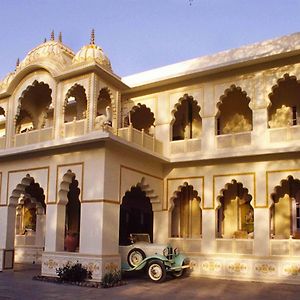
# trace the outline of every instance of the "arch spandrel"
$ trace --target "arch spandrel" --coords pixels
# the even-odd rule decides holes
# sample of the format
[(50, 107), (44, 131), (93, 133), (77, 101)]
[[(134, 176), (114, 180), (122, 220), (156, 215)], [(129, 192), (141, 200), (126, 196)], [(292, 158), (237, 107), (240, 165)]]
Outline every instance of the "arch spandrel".
[(21, 69), (17, 69), (17, 70), (12, 79), (9, 83), (5, 90), (11, 95), (16, 93), (16, 92), (26, 79), (31, 77), (31, 78), (35, 77), (37, 80), (41, 79), (40, 75), (37, 75), (36, 72), (41, 73), (46, 73), (50, 77), (48, 81), (49, 81), (49, 85), (53, 82), (52, 88), (54, 89), (56, 85), (56, 81), (54, 78), (58, 76), (63, 70), (63, 66), (59, 65), (58, 66), (56, 62), (52, 62), (50, 58), (50, 60), (44, 60), (40, 62), (36, 63), (33, 63)]
[(30, 169), (26, 171), (22, 171), (10, 172), (8, 174), (8, 184), (7, 195), (8, 205), (16, 206), (17, 201), (21, 194), (26, 194), (26, 188), (33, 182), (39, 184), (39, 187), (43, 189), (45, 197), (45, 203), (47, 203), (48, 199), (49, 172), (49, 167), (37, 169)]
[(143, 174), (137, 171), (125, 168), (121, 168), (121, 175), (119, 199), (119, 203), (122, 204), (122, 199), (126, 192), (130, 191), (131, 187), (136, 187), (136, 186), (140, 187), (142, 191), (146, 193), (146, 197), (150, 197), (149, 198), (153, 206), (153, 210), (161, 210), (162, 206), (163, 192), (163, 180), (149, 175)]

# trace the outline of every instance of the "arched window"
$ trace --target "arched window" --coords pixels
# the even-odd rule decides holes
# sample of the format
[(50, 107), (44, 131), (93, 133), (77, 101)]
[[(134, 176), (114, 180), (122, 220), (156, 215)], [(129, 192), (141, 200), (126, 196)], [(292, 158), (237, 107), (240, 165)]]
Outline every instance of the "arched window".
[(295, 180), (292, 176), (288, 176), (288, 179), (282, 180), (280, 185), (275, 187), (274, 192), (271, 196), (273, 203), (270, 209), (271, 211), (271, 235), (277, 238), (288, 238), (292, 236), (295, 238), (300, 238), (300, 180), (296, 179)]
[(284, 77), (278, 80), (276, 85), (272, 87), (272, 93), (269, 94), (270, 104), (268, 108), (268, 124), (270, 128), (276, 128), (290, 126), (295, 125), (299, 125), (300, 101), (300, 84), (296, 77), (285, 74)]
[(229, 89), (225, 90), (224, 96), (221, 96), (220, 100), (217, 105), (218, 107), (218, 112), (216, 118), (216, 135), (225, 134), (229, 134), (250, 131), (252, 130), (252, 111), (249, 107), (250, 99), (245, 92), (240, 89), (242, 88), (232, 85)]
[(128, 124), (132, 124), (133, 128), (140, 130), (144, 129), (143, 130), (147, 133), (150, 133), (151, 126), (155, 126), (154, 125), (155, 120), (154, 115), (151, 111), (146, 105), (138, 103), (138, 104), (133, 107), (126, 118), (124, 123)]
[(6, 118), (4, 109), (0, 106), (0, 138), (6, 135)]
[(84, 119), (86, 118), (87, 108), (87, 99), (84, 87), (78, 84), (75, 84), (75, 85), (71, 87), (67, 93), (65, 100), (64, 109), (64, 122), (70, 122), (74, 120), (79, 120)]
[(197, 102), (192, 97), (185, 94), (181, 99), (180, 97), (179, 103), (175, 106), (176, 110), (172, 112), (174, 116), (172, 123), (172, 140), (181, 140), (185, 139), (198, 138), (201, 136), (202, 126), (202, 120), (199, 113), (200, 112), (200, 108)]
[(172, 199), (173, 201), (173, 206), (171, 214), (171, 237), (190, 238), (200, 238), (202, 231), (202, 212), (200, 207), (200, 203), (201, 199), (198, 195), (197, 191), (194, 190), (192, 186), (185, 183), (184, 186), (180, 187), (180, 190), (176, 192), (176, 196)]
[(101, 88), (97, 102), (96, 110), (95, 127), (96, 129), (100, 129), (103, 125), (107, 125), (111, 126), (112, 124), (112, 104), (110, 94), (108, 88), (103, 88), (102, 90)]
[(28, 232), (36, 232), (37, 226), (40, 226), (37, 223), (37, 215), (42, 213), (44, 215), (46, 211), (45, 197), (43, 189), (41, 188), (39, 184), (35, 182), (33, 178), (31, 178), (31, 183), (25, 187), (25, 195), (19, 199), (17, 207), (16, 226), (16, 234), (20, 234), (24, 235)]
[(26, 90), (22, 94), (19, 100), (19, 104), (17, 114), (15, 118), (16, 124), (16, 133), (24, 132), (30, 130), (40, 129), (45, 127), (48, 119), (51, 118), (53, 119), (53, 109), (51, 108), (51, 104), (52, 100), (51, 95), (52, 91), (49, 87), (49, 85), (42, 82), (34, 81), (32, 85), (28, 86)]
[(251, 237), (254, 230), (254, 212), (253, 208), (250, 203), (252, 196), (248, 194), (248, 190), (243, 187), (242, 183), (238, 183), (236, 180), (232, 180), (232, 182), (226, 185), (225, 189), (221, 191), (221, 195), (217, 198), (220, 204), (217, 210), (217, 237), (232, 238), (246, 238)]

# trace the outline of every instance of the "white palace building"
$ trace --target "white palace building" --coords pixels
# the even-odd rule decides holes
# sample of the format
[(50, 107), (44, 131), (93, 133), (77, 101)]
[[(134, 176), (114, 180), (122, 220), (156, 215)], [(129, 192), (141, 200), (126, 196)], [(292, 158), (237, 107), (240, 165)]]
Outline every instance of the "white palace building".
[[(246, 280), (300, 283), (300, 32), (287, 36), (182, 62), (122, 78), (114, 73), (109, 59), (95, 42), (92, 32), (90, 44), (84, 46), (76, 53), (62, 42), (61, 34), (56, 41), (54, 36), (30, 51), (22, 61), (18, 62), (15, 70), (0, 81), (0, 272), (14, 267), (14, 263), (23, 262), (41, 264), (41, 275), (56, 276), (56, 269), (69, 261), (80, 262), (93, 272), (93, 280), (100, 280), (110, 265), (120, 266), (119, 244), (126, 244), (130, 233), (147, 232), (155, 243), (170, 243), (190, 257), (193, 268), (191, 275)], [(73, 248), (66, 244), (66, 237), (73, 237)]]

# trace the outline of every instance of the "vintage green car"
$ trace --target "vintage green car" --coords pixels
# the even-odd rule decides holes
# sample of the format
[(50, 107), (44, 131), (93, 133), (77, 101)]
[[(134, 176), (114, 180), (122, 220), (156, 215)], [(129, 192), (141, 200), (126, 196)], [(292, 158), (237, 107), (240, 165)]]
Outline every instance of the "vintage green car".
[(121, 256), (122, 270), (126, 272), (145, 269), (150, 279), (155, 282), (159, 283), (165, 280), (168, 273), (174, 277), (179, 277), (183, 275), (186, 270), (190, 268), (190, 262), (188, 258), (182, 254), (180, 254), (178, 248), (173, 249), (172, 245), (159, 245), (150, 242), (149, 234), (130, 234), (132, 244), (127, 246), (119, 246)]

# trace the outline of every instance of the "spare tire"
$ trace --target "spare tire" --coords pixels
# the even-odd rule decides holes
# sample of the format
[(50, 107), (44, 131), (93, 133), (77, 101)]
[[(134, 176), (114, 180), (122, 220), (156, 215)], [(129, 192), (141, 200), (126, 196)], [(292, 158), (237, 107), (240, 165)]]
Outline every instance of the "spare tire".
[(135, 267), (139, 265), (146, 257), (145, 253), (141, 249), (137, 248), (134, 248), (130, 250), (127, 257), (128, 265), (129, 263), (130, 267)]

